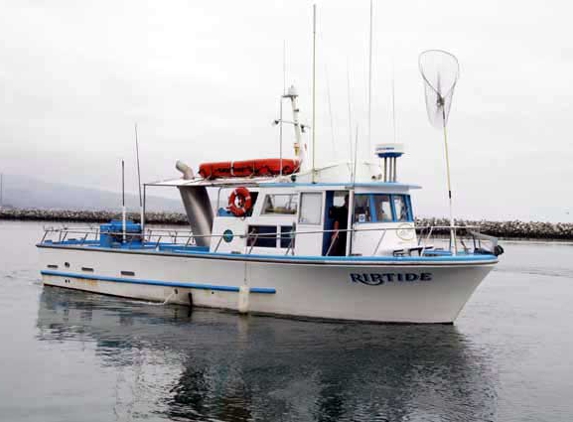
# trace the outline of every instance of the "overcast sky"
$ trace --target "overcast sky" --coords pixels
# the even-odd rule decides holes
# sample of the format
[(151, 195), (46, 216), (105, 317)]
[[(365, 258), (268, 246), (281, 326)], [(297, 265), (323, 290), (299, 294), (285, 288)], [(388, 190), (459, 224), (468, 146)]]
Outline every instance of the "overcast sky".
[[(202, 161), (278, 156), (278, 131), (270, 122), (277, 117), (279, 99), (283, 86), (283, 41), (287, 47), (287, 83), (299, 87), (303, 121), (310, 123), (312, 2), (303, 0), (275, 1), (72, 1), (0, 1), (0, 172), (33, 175), (45, 180), (112, 190), (119, 186), (119, 159), (126, 158), (130, 185), (135, 192), (133, 126), (137, 120), (139, 127), (143, 178), (147, 181), (178, 176), (173, 164), (180, 158), (195, 167)], [(490, 1), (440, 1), (374, 2), (373, 141), (392, 142), (391, 85), (393, 67), (395, 76), (397, 140), (406, 144), (408, 153), (399, 163), (399, 179), (424, 186), (413, 195), (418, 215), (447, 215), (442, 133), (431, 127), (426, 118), (422, 80), (418, 72), (417, 57), (425, 49), (439, 48), (455, 53), (461, 64), (461, 77), (454, 96), (449, 124), (452, 177), (456, 215), (475, 218), (573, 221), (573, 156), (571, 140), (573, 53), (570, 2)], [(349, 158), (347, 72), (351, 75), (351, 111), (363, 134), (366, 130), (369, 1), (318, 1), (318, 39), (317, 152), (322, 163)], [(335, 128), (332, 132), (329, 96)]]

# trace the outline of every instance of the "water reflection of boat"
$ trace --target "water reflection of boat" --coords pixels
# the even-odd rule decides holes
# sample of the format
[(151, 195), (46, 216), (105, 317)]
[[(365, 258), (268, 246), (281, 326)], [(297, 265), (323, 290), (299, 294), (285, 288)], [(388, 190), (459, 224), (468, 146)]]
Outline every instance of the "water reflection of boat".
[[(45, 289), (41, 294), (38, 318), (38, 340), (56, 342), (93, 342), (101, 365), (118, 367), (118, 371), (131, 369), (139, 374), (132, 382), (140, 384), (126, 389), (134, 395), (146, 393), (145, 400), (133, 396), (132, 401), (152, 411), (177, 420), (219, 420), (232, 421), (257, 420), (443, 420), (446, 416), (452, 420), (487, 420), (495, 418), (495, 392), (487, 357), (453, 326), (395, 326), (306, 322), (264, 317), (238, 317), (223, 312), (206, 310), (189, 313), (186, 307), (167, 307), (125, 302), (118, 299), (59, 289)], [(135, 350), (142, 358), (133, 359)]]

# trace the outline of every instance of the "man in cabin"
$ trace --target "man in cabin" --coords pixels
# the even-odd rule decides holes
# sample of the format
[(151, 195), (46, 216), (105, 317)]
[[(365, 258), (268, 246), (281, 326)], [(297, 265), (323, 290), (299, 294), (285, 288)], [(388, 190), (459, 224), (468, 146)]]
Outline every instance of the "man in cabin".
[(334, 244), (329, 255), (336, 256), (346, 256), (346, 250), (347, 231), (348, 223), (348, 195), (345, 195), (344, 200), (344, 205), (341, 207), (333, 207), (332, 210), (334, 222), (333, 229), (334, 230), (331, 237), (331, 244)]

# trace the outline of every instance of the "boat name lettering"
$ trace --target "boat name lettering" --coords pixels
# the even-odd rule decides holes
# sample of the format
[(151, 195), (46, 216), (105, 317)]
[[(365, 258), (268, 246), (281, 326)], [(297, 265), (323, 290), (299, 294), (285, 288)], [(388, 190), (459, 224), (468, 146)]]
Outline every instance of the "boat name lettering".
[(350, 273), (350, 280), (354, 283), (359, 282), (368, 285), (381, 285), (390, 282), (405, 282), (426, 281), (430, 281), (434, 278), (432, 273), (425, 272), (423, 273)]

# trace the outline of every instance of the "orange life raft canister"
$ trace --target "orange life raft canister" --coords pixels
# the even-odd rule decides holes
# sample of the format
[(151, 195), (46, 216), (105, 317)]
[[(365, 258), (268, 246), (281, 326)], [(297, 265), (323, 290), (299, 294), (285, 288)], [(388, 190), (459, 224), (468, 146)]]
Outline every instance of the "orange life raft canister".
[(299, 160), (293, 159), (278, 159), (257, 159), (241, 161), (215, 162), (200, 164), (199, 173), (204, 179), (229, 178), (242, 177), (268, 177), (275, 176), (280, 174), (287, 175), (293, 174), (299, 170), (300, 164)]

